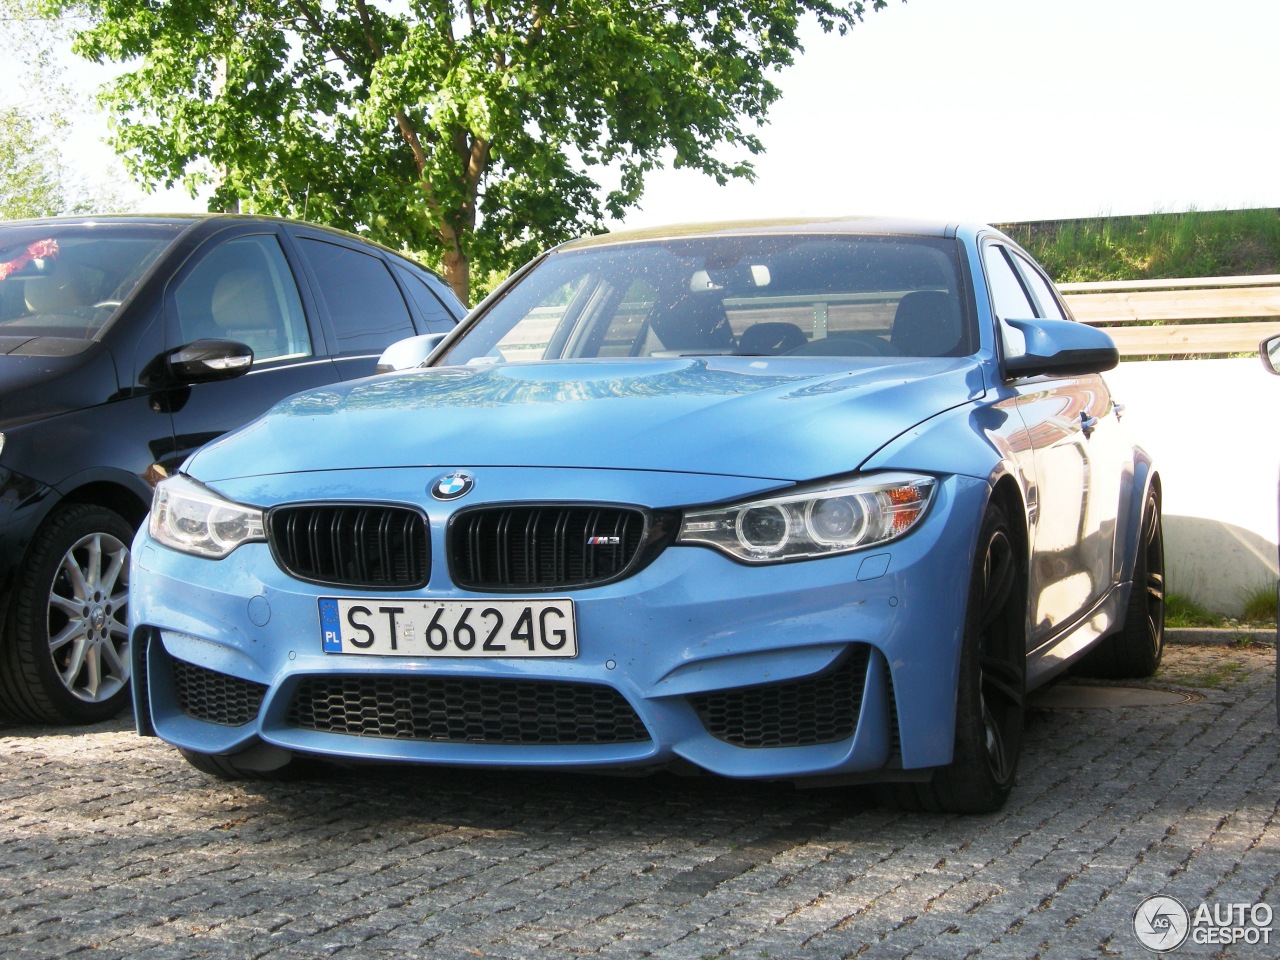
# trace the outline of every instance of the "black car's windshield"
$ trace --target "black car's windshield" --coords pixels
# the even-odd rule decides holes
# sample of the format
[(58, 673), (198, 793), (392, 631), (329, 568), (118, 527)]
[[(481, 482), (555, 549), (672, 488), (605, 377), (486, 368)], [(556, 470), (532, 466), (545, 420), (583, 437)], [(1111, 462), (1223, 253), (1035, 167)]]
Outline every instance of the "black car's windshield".
[(964, 356), (976, 350), (977, 338), (963, 301), (956, 241), (931, 238), (833, 235), (765, 235), (641, 242), (553, 253), (494, 305), (441, 361), (448, 364), (576, 358), (693, 356), (706, 354), (910, 357)]
[(158, 256), (183, 228), (181, 224), (125, 224), (50, 223), (0, 226), (0, 336), (91, 338), (104, 326)]

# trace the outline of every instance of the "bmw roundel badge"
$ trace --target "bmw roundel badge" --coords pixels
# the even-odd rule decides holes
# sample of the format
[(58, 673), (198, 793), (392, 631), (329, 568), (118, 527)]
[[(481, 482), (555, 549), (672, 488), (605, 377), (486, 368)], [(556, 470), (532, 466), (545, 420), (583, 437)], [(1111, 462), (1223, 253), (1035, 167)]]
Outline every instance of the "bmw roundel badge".
[(475, 482), (473, 477), (465, 472), (458, 471), (444, 475), (433, 482), (429, 489), (432, 496), (440, 501), (451, 501), (465, 496), (474, 486)]

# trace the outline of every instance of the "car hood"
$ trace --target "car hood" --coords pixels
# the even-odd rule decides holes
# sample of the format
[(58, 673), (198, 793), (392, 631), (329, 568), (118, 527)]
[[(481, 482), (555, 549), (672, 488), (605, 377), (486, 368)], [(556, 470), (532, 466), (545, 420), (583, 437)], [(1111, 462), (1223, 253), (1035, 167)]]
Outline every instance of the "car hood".
[(0, 337), (0, 425), (7, 429), (17, 425), (104, 403), (117, 393), (118, 385), (114, 362), (108, 350), (96, 341), (59, 338)]
[(585, 361), (432, 368), (373, 378), (299, 394), (282, 402), (257, 421), (199, 451), (186, 466), (189, 473), (206, 482), (270, 474), (340, 468), (522, 466), (642, 470), (726, 475), (794, 481), (850, 472), (885, 443), (929, 417), (982, 395), (982, 371), (972, 359), (896, 360), (890, 363), (812, 358), (703, 358)]

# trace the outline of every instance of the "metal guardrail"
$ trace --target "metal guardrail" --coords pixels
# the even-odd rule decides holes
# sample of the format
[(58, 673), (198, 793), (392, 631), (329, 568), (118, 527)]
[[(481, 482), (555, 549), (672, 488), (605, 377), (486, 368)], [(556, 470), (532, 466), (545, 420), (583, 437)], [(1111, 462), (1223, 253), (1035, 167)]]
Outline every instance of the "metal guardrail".
[(1078, 320), (1106, 329), (1126, 358), (1145, 357), (1173, 359), (1214, 357), (1253, 353), (1262, 339), (1280, 332), (1280, 274), (1239, 277), (1065, 283), (1057, 285)]

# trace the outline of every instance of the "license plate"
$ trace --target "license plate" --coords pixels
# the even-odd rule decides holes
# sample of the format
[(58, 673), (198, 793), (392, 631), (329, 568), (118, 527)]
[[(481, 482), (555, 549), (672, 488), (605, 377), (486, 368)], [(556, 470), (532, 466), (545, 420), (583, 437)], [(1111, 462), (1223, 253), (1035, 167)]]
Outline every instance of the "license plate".
[(561, 658), (578, 656), (573, 604), (570, 599), (459, 601), (352, 598), (319, 598), (319, 610), (323, 649), (326, 653), (405, 657), (495, 658)]

